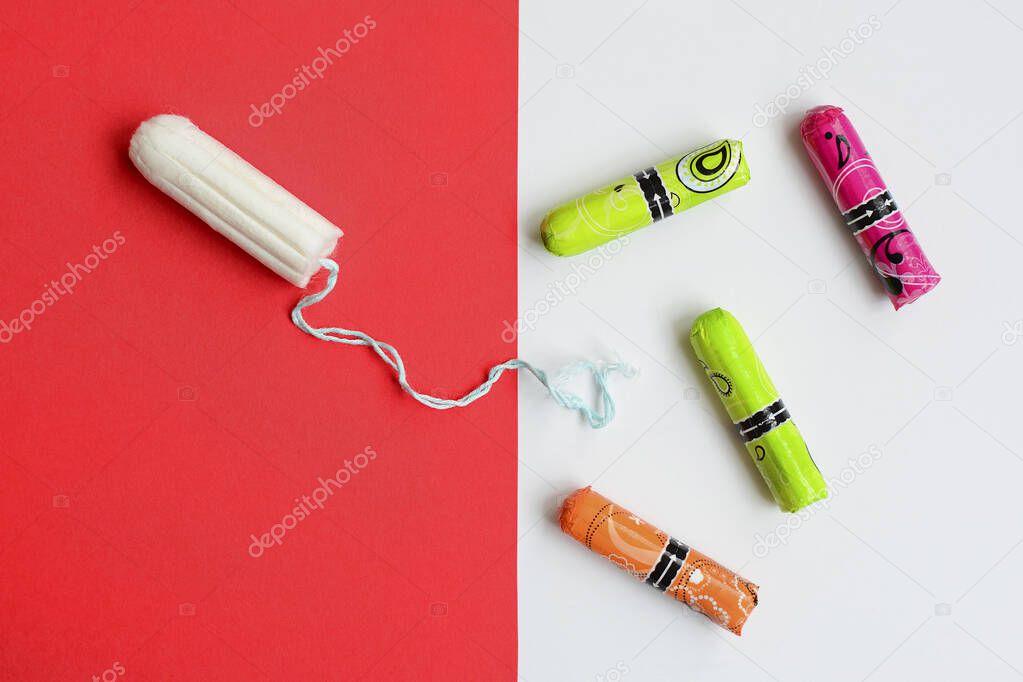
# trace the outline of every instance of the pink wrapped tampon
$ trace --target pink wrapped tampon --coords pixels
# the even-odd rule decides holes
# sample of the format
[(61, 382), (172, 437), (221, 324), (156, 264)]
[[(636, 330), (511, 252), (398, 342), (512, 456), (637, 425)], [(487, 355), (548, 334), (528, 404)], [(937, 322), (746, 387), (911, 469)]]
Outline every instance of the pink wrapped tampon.
[(817, 106), (806, 113), (800, 129), (805, 148), (818, 171), (828, 187), (846, 222), (868, 259), (871, 266), (881, 279), (896, 310), (922, 296), (938, 284), (940, 277), (930, 264), (852, 124), (839, 106)]

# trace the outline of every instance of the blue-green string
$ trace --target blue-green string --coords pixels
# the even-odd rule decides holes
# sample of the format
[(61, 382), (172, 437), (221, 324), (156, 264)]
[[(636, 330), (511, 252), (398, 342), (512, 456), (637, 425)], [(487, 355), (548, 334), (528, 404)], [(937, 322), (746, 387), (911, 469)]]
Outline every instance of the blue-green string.
[[(623, 363), (596, 363), (581, 361), (564, 368), (552, 379), (543, 371), (522, 360), (512, 359), (490, 368), (485, 382), (456, 400), (422, 394), (409, 384), (403, 360), (397, 350), (390, 344), (376, 340), (364, 332), (336, 327), (312, 327), (304, 320), (302, 310), (321, 301), (336, 287), (339, 265), (330, 259), (321, 259), (320, 264), (329, 271), (326, 284), (322, 290), (301, 299), (291, 312), (292, 322), (302, 331), (321, 340), (349, 345), (368, 346), (395, 371), (398, 383), (405, 392), (425, 406), (440, 410), (466, 406), (488, 393), (506, 370), (527, 370), (540, 381), (559, 405), (581, 413), (593, 428), (602, 428), (613, 420), (616, 412), (615, 403), (607, 386), (611, 374), (619, 373), (627, 377), (635, 376), (635, 369)], [(577, 395), (560, 389), (561, 385), (576, 375), (587, 371), (592, 374), (598, 390), (599, 407), (593, 409)]]

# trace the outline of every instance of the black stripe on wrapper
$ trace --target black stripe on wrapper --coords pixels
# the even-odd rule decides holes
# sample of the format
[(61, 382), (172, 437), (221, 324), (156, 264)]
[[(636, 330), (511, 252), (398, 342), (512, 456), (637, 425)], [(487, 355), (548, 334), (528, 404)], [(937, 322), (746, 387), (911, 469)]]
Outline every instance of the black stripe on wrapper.
[(657, 171), (653, 166), (633, 174), (644, 194), (652, 220), (655, 222), (673, 214), (670, 198), (663, 182)]
[(668, 542), (656, 564), (644, 581), (663, 592), (671, 585), (681, 569), (689, 550), (688, 546), (670, 537)]
[(885, 189), (883, 193), (871, 198), (843, 213), (844, 220), (854, 235), (873, 225), (899, 210), (899, 209), (889, 191)]
[(790, 419), (790, 415), (781, 398), (736, 424), (739, 435), (743, 442), (749, 442), (765, 435)]

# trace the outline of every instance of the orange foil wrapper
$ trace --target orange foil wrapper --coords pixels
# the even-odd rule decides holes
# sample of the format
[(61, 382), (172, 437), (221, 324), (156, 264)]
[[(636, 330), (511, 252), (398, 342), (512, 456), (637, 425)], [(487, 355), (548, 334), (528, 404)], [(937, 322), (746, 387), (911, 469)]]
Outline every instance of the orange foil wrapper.
[(639, 580), (643, 581), (707, 617), (725, 629), (739, 636), (749, 615), (758, 603), (758, 586), (677, 540), (586, 486), (565, 499), (560, 516), (561, 529), (591, 550), (606, 558)]

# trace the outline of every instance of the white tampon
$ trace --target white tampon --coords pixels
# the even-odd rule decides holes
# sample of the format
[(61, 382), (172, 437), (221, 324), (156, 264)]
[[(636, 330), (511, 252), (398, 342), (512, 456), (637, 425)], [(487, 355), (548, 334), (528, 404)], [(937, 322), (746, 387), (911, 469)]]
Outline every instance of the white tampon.
[(201, 130), (185, 117), (173, 115), (158, 115), (141, 123), (131, 138), (129, 156), (138, 170), (154, 185), (276, 273), (298, 287), (306, 287), (313, 273), (321, 268), (320, 260), (331, 253), (342, 234), (341, 230), (300, 200), (218, 141)]

